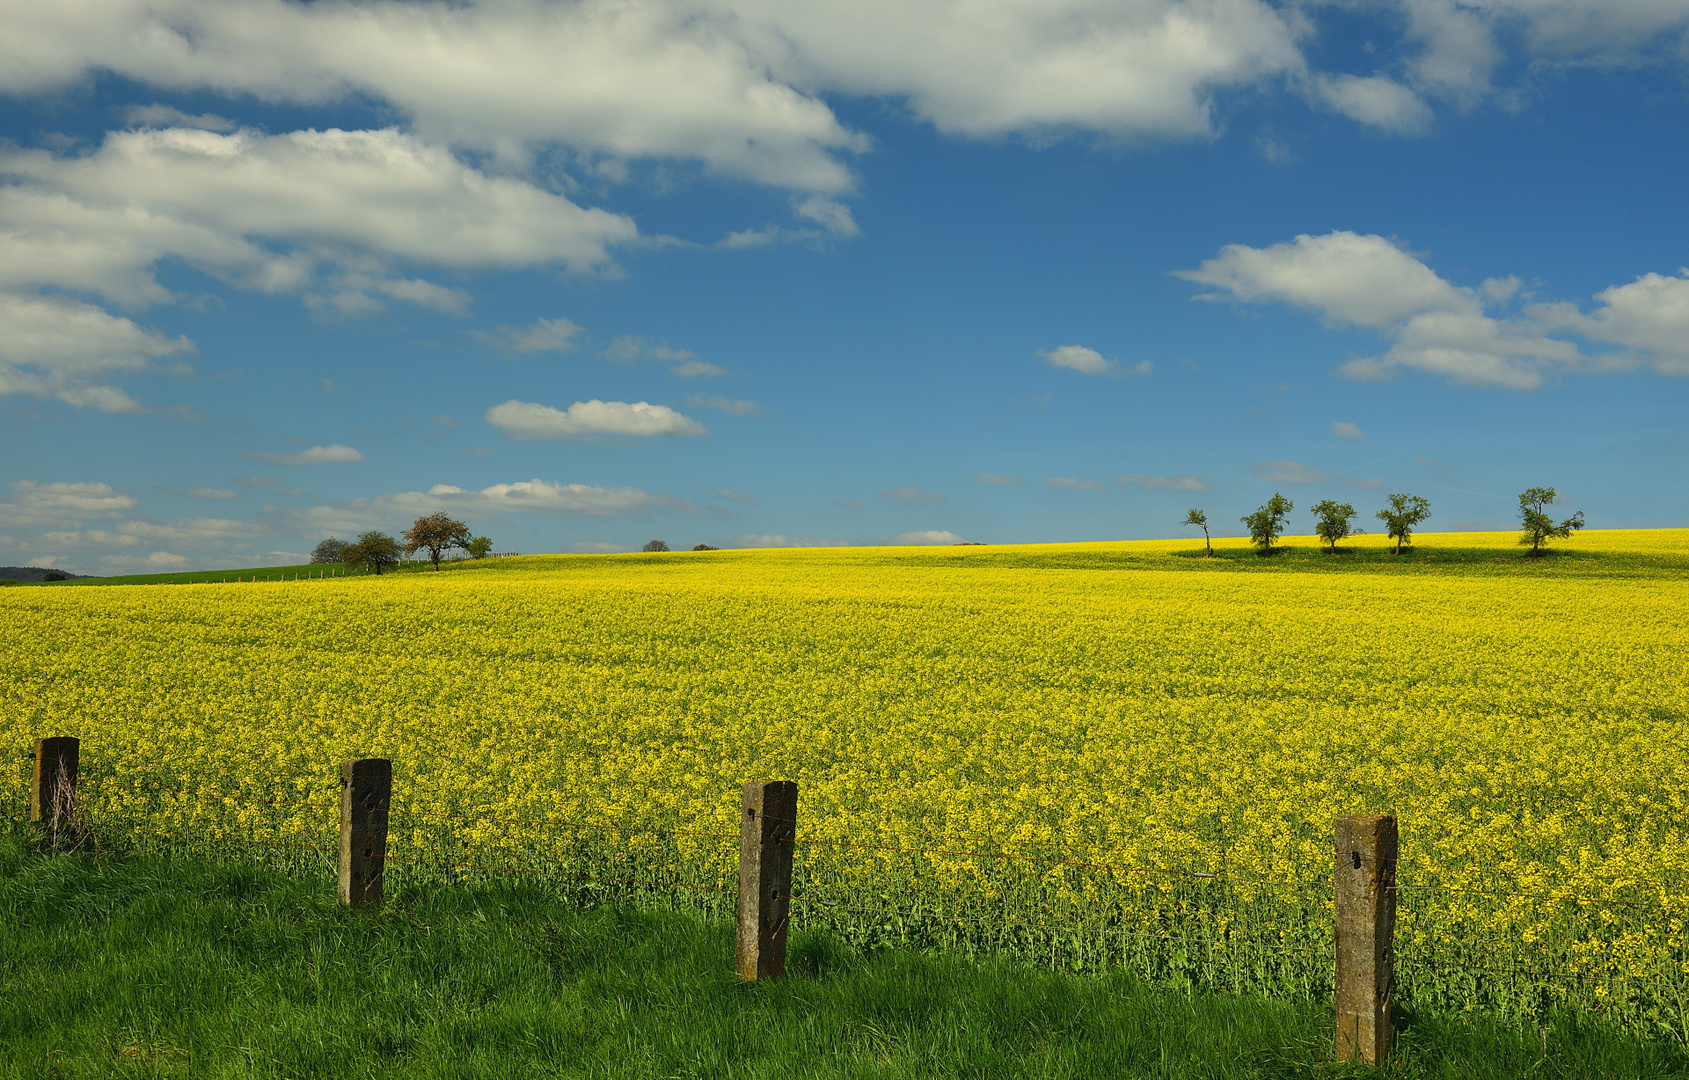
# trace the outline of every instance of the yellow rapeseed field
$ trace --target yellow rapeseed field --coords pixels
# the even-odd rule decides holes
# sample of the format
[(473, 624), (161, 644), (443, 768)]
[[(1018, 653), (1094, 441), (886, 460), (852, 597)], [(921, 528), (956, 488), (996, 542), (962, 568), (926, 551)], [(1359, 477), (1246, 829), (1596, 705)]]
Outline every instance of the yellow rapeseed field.
[(787, 777), (800, 783), (799, 921), (874, 941), (999, 950), (1084, 969), (1123, 964), (1164, 981), (1315, 994), (1330, 982), (1331, 819), (1338, 814), (1394, 811), (1402, 826), (1400, 994), (1405, 1000), (1528, 1015), (1568, 1005), (1681, 1039), (1686, 1031), (1689, 778), (1689, 530), (1582, 533), (1533, 562), (1508, 534), (1426, 534), (1399, 560), (1372, 536), (1327, 559), (1304, 537), (1268, 561), (1225, 539), (1203, 560), (1200, 540), (942, 549), (846, 549), (530, 557), (378, 578), (157, 587), (56, 587), (0, 589), (0, 736), (19, 767), (6, 775), (8, 804), (23, 810), (30, 741), (54, 733), (81, 737), (89, 812), (111, 834), (313, 845), (332, 837), (338, 761), (377, 755), (395, 760), (396, 849), (416, 879), (518, 866), (569, 883), (660, 882), (730, 888), (735, 821), (744, 780)]

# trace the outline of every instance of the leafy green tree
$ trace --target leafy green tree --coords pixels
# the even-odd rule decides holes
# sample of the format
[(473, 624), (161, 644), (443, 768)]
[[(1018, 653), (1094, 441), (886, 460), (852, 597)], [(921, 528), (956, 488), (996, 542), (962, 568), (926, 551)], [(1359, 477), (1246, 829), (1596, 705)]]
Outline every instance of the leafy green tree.
[(473, 540), (465, 523), (452, 518), (444, 512), (437, 512), (419, 517), (403, 535), (405, 543), (404, 551), (408, 555), (423, 549), (427, 551), (434, 570), (438, 571), (441, 558), (444, 552), (454, 548), (467, 550)]
[(1410, 543), (1412, 530), (1431, 515), (1429, 500), (1420, 496), (1402, 493), (1388, 495), (1388, 507), (1377, 512), (1376, 517), (1386, 523), (1388, 536), (1396, 541), (1395, 554), (1400, 555), (1403, 547)]
[(670, 550), (669, 546), (664, 540), (651, 540), (644, 545), (642, 549), (645, 552), (666, 552)]
[(1322, 500), (1311, 508), (1317, 519), (1315, 533), (1330, 545), (1329, 551), (1334, 554), (1339, 541), (1361, 531), (1351, 525), (1357, 512), (1351, 504), (1337, 502), (1330, 500)]
[(699, 543), (693, 547), (692, 551), (711, 551), (718, 550), (716, 547), (703, 543)]
[(1531, 557), (1540, 557), (1541, 545), (1550, 539), (1565, 539), (1574, 531), (1582, 529), (1585, 524), (1582, 512), (1577, 510), (1571, 517), (1555, 523), (1545, 509), (1556, 500), (1557, 493), (1555, 488), (1532, 487), (1519, 495), (1520, 512), (1523, 528), (1520, 543), (1532, 545)]
[(1283, 533), (1288, 516), (1293, 509), (1293, 503), (1276, 491), (1269, 501), (1254, 512), (1239, 519), (1249, 530), (1252, 542), (1258, 546), (1263, 554), (1270, 553), (1272, 546)]
[(472, 538), (465, 549), (472, 559), (484, 559), (490, 555), (493, 544), (491, 539), (484, 536)]
[(1205, 537), (1206, 557), (1212, 557), (1212, 548), (1208, 525), (1204, 510), (1193, 508), (1188, 511), (1187, 516), (1181, 524), (1203, 528)]
[(314, 548), (310, 558), (311, 564), (328, 564), (339, 563), (343, 561), (343, 553), (349, 544), (334, 537), (330, 537), (319, 542)]
[(399, 563), (401, 551), (398, 541), (393, 537), (376, 529), (363, 533), (342, 551), (342, 563), (351, 568), (360, 569), (380, 575), (386, 567)]

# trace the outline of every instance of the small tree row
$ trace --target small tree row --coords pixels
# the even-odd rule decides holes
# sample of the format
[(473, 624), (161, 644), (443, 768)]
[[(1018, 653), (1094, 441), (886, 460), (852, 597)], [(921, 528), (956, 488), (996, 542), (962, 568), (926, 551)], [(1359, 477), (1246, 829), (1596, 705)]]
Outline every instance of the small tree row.
[(386, 568), (397, 564), (402, 555), (413, 555), (420, 551), (426, 552), (434, 569), (438, 571), (441, 559), (451, 550), (462, 550), (472, 559), (486, 558), (492, 551), (491, 538), (472, 536), (466, 524), (441, 511), (418, 517), (402, 535), (402, 541), (382, 531), (372, 530), (361, 533), (355, 541), (349, 542), (330, 537), (318, 543), (311, 556), (311, 563), (337, 563), (380, 575)]
[[(1532, 487), (1519, 495), (1522, 535), (1519, 543), (1531, 545), (1531, 557), (1538, 557), (1545, 542), (1566, 537), (1585, 526), (1581, 510), (1557, 523), (1546, 511), (1558, 495), (1554, 488)], [(1401, 493), (1388, 495), (1386, 506), (1374, 515), (1385, 524), (1387, 536), (1396, 542), (1394, 552), (1397, 556), (1410, 544), (1412, 532), (1431, 515), (1431, 502), (1420, 495)], [(1295, 504), (1276, 491), (1265, 504), (1239, 519), (1248, 530), (1252, 542), (1267, 555), (1283, 534)], [(1353, 525), (1357, 512), (1352, 504), (1325, 499), (1310, 508), (1315, 517), (1314, 534), (1329, 545), (1327, 553), (1336, 553), (1338, 542), (1365, 531)], [(1205, 511), (1192, 507), (1181, 524), (1203, 528), (1207, 556), (1212, 556), (1212, 545)]]

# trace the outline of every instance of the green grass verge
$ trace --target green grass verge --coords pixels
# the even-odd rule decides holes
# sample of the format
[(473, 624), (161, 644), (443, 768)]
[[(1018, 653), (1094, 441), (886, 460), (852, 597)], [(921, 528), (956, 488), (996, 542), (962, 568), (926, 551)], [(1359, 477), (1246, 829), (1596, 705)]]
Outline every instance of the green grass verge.
[[(1332, 1062), (1330, 1009), (1324, 1004), (1163, 992), (1120, 976), (1087, 979), (1006, 962), (892, 951), (859, 954), (823, 936), (796, 934), (786, 980), (742, 985), (730, 973), (731, 927), (675, 912), (573, 908), (534, 887), (406, 889), (378, 911), (352, 912), (333, 903), (332, 883), (253, 867), (176, 858), (30, 854), (15, 833), (0, 844), (0, 1074), (7, 1077), (1130, 1077), (1207, 1078), (1380, 1075)], [(1637, 1041), (1575, 1019), (1524, 1030), (1466, 1017), (1406, 1015), (1397, 1054), (1381, 1075), (1405, 1077), (1689, 1077), (1689, 1060), (1675, 1046)]]

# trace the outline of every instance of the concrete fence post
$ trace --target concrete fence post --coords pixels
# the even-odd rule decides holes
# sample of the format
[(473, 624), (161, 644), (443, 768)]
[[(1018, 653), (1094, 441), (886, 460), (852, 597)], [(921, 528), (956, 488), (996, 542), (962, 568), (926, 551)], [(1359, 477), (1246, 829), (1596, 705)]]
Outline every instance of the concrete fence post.
[(340, 902), (354, 906), (376, 905), (382, 900), (392, 776), (391, 760), (371, 758), (343, 762), (341, 781), (338, 891)]
[(743, 785), (735, 962), (741, 979), (778, 978), (783, 974), (787, 942), (798, 786), (792, 781), (754, 781)]
[(1398, 832), (1395, 815), (1356, 815), (1335, 819), (1335, 1011), (1336, 1017), (1335, 1050), (1339, 1061), (1378, 1065), (1388, 1056), (1394, 1037), (1391, 1014), (1394, 980), (1393, 936), (1395, 927)]

